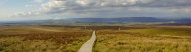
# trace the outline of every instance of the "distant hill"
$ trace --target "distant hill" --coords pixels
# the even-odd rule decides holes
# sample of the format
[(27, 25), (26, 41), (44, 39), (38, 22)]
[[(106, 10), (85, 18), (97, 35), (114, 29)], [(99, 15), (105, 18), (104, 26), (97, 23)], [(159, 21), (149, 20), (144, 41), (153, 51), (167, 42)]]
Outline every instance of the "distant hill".
[(76, 22), (90, 22), (103, 23), (124, 23), (137, 22), (167, 22), (168, 20), (163, 19), (159, 19), (151, 17), (123, 17), (119, 18), (73, 18), (67, 19), (67, 21)]
[(55, 20), (51, 19), (47, 20), (37, 20), (27, 21), (11, 22), (6, 22), (0, 23), (0, 25), (78, 25), (89, 24), (93, 25), (98, 24), (147, 24), (151, 25), (149, 24), (153, 25), (151, 24), (157, 25), (155, 24), (160, 25), (190, 25), (191, 23), (191, 19), (160, 19), (152, 17), (119, 17), (117, 18), (75, 18), (63, 19)]
[(184, 18), (186, 19), (180, 19), (172, 20), (179, 23), (191, 23), (191, 19), (186, 18), (188, 19)]

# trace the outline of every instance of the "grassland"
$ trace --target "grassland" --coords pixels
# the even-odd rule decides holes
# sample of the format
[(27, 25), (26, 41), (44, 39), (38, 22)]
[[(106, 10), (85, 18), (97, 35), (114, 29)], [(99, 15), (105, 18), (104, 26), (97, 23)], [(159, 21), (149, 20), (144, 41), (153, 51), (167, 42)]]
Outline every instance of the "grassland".
[(81, 45), (87, 41), (90, 37), (92, 33), (92, 30), (96, 30), (97, 39), (94, 46), (93, 51), (94, 52), (191, 52), (191, 27), (189, 26), (0, 26), (0, 52), (77, 52)]
[(54, 27), (36, 26), (1, 26), (0, 29), (0, 52), (74, 52), (78, 51), (78, 50), (81, 46), (84, 43), (89, 39), (92, 33), (92, 31), (90, 30), (84, 30), (77, 28), (72, 28), (58, 27)]
[(98, 30), (96, 34), (97, 34), (97, 38), (96, 42), (94, 46), (94, 52), (191, 52), (191, 33), (190, 27), (170, 27), (172, 26), (168, 27), (164, 26), (165, 27), (147, 27), (135, 29), (131, 28), (133, 29), (116, 30), (112, 29), (106, 30)]

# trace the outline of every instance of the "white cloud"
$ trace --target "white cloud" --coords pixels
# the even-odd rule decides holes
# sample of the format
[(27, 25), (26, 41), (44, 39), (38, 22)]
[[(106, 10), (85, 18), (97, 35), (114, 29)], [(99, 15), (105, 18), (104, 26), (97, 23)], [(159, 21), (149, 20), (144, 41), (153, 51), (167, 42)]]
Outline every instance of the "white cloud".
[(26, 8), (30, 8), (35, 7), (35, 5), (25, 5)]
[(41, 3), (45, 0), (32, 0), (35, 2)]
[[(118, 14), (118, 15), (115, 16), (121, 16), (120, 14), (130, 14), (147, 15), (151, 14), (152, 15), (154, 13), (159, 14), (163, 14), (168, 15), (168, 13), (172, 13), (172, 10), (175, 13), (181, 13), (185, 12), (186, 13), (190, 13), (191, 9), (191, 8), (184, 8), (187, 7), (191, 7), (191, 0), (158, 0), (49, 0), (49, 2), (45, 3), (42, 4), (42, 8), (38, 9), (40, 10), (36, 10), (29, 12), (22, 12), (14, 14), (14, 16), (23, 16), (30, 15), (28, 16), (35, 15), (42, 15), (40, 14), (47, 15), (54, 15), (56, 14), (63, 15), (67, 13), (72, 13), (69, 15), (73, 14), (78, 15), (90, 16), (90, 15), (94, 16), (102, 14), (111, 14), (109, 15)], [(44, 1), (42, 0), (33, 0), (40, 3)], [(30, 5), (25, 6), (28, 7), (30, 7)], [(181, 8), (182, 6), (182, 9), (178, 9)]]
[(191, 13), (191, 7), (187, 7), (189, 8), (186, 7), (184, 8), (176, 8), (169, 10), (173, 13)]

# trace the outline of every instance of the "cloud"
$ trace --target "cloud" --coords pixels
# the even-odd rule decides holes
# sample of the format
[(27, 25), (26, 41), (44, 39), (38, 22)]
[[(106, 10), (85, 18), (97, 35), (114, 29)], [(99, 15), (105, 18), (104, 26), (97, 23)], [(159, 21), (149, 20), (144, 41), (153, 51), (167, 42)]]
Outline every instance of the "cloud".
[(190, 8), (191, 4), (191, 2), (190, 4), (191, 0), (149, 0), (151, 1), (146, 3), (143, 3), (139, 2), (141, 3), (137, 6), (148, 7), (185, 7), (189, 6)]
[(32, 1), (39, 3), (41, 3), (45, 0), (34, 0)]
[(187, 7), (185, 8), (177, 8), (171, 9), (171, 12), (174, 13), (191, 13), (191, 7)]
[[(41, 8), (40, 9), (29, 12), (23, 12), (14, 14), (14, 16), (18, 16), (35, 15), (54, 15), (56, 14), (63, 15), (67, 13), (71, 13), (69, 14), (72, 16), (71, 14), (89, 16), (106, 16), (100, 14), (107, 14), (107, 16), (113, 15), (117, 16), (121, 16), (121, 14), (125, 15), (126, 16), (130, 16), (126, 14), (136, 14), (142, 16), (147, 15), (145, 16), (149, 16), (149, 13), (152, 17), (152, 14), (155, 14), (159, 16), (161, 15), (159, 14), (168, 15), (172, 13), (191, 13), (191, 0), (50, 0), (46, 3), (43, 3)], [(33, 0), (40, 3), (44, 0)], [(26, 6), (29, 7), (29, 6), (30, 5)], [(118, 15), (115, 15), (116, 14)]]
[(8, 16), (9, 17), (23, 17), (34, 16), (38, 16), (43, 15), (42, 12), (41, 10), (40, 12), (40, 8), (39, 10), (35, 10), (30, 12), (15, 12), (15, 13)]
[(35, 5), (25, 5), (26, 8), (31, 8), (37, 6)]

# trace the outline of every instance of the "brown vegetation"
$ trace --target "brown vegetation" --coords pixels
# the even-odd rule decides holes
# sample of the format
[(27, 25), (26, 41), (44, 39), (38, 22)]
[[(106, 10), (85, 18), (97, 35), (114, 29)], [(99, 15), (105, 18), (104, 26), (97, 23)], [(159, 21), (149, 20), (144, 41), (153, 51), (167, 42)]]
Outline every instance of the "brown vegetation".
[[(0, 51), (7, 52), (7, 51), (10, 52), (40, 52), (44, 51), (49, 52), (74, 52), (78, 51), (78, 50), (81, 46), (84, 43), (89, 39), (92, 33), (92, 31), (88, 30), (81, 30), (77, 28), (71, 28), (55, 27), (12, 27), (10, 28), (5, 28), (6, 31), (1, 31), (0, 38)], [(29, 33), (24, 33), (26, 32), (31, 32)], [(5, 32), (9, 32), (10, 33), (5, 33)], [(55, 31), (50, 31), (53, 30)], [(21, 32), (16, 32), (19, 31)], [(37, 28), (39, 29), (36, 29)], [(15, 31), (16, 30), (18, 31)]]
[(168, 26), (164, 26), (166, 27), (149, 27), (140, 29), (136, 29), (118, 30), (101, 30), (97, 31), (97, 38), (94, 49), (94, 52), (191, 52), (191, 33), (189, 33), (191, 30), (188, 30), (190, 29), (186, 27), (184, 28), (176, 28), (174, 27), (172, 28)]

